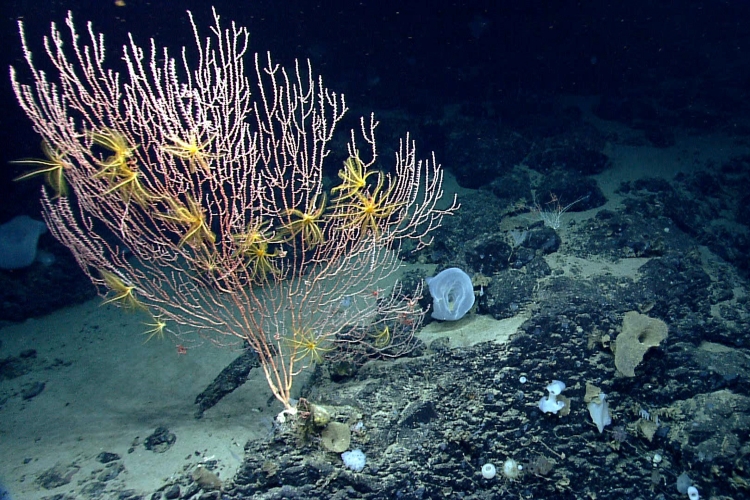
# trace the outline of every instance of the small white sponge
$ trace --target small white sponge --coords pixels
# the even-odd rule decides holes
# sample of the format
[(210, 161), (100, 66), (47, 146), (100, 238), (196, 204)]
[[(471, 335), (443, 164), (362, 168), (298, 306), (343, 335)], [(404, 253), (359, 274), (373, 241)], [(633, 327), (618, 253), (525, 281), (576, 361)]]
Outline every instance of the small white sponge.
[(354, 449), (356, 450), (347, 451), (341, 454), (341, 457), (346, 467), (356, 472), (360, 472), (365, 468), (366, 458), (363, 452), (359, 449)]

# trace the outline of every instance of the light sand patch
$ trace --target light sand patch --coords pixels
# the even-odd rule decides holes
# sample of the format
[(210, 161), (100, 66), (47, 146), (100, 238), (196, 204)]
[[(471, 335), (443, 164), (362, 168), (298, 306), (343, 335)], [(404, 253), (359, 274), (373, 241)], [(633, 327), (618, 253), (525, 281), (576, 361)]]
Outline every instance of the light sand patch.
[(428, 345), (436, 339), (449, 338), (449, 345), (451, 349), (472, 346), (484, 342), (494, 342), (500, 344), (506, 343), (522, 324), (529, 319), (530, 314), (523, 313), (507, 319), (497, 320), (489, 316), (484, 315), (470, 314), (458, 321), (433, 322), (424, 327), (416, 336)]

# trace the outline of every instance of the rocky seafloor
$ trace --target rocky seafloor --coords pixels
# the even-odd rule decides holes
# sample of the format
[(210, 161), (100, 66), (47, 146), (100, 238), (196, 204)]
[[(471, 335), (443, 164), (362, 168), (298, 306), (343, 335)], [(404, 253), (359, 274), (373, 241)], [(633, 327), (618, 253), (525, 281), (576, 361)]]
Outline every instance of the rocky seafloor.
[[(326, 450), (318, 429), (303, 433), (291, 426), (277, 425), (267, 438), (246, 443), (244, 461), (234, 478), (213, 476), (210, 460), (150, 494), (123, 490), (117, 498), (188, 499), (345, 499), (497, 498), (684, 499), (686, 484), (696, 485), (702, 498), (740, 498), (750, 494), (750, 297), (747, 292), (749, 236), (745, 187), (750, 185), (750, 157), (737, 155), (719, 164), (703, 165), (669, 179), (650, 177), (618, 183), (616, 204), (610, 204), (592, 176), (609, 168), (600, 136), (584, 131), (572, 147), (570, 135), (540, 146), (495, 144), (484, 158), (503, 150), (519, 153), (507, 164), (524, 163), (529, 167), (494, 165), (491, 183), (461, 197), (462, 208), (441, 227), (431, 247), (409, 258), (416, 262), (463, 268), (473, 279), (478, 302), (468, 317), (525, 318), (508, 341), (452, 347), (445, 337), (425, 344), (418, 340), (410, 355), (394, 360), (375, 360), (343, 370), (332, 362), (319, 365), (301, 393), (305, 399), (327, 408), (334, 420), (352, 429), (350, 448), (364, 451), (367, 465), (359, 472), (345, 468), (339, 453)], [(631, 377), (617, 369), (614, 348), (626, 314), (634, 312), (667, 324), (668, 336), (646, 351)], [(557, 228), (544, 224), (528, 209), (533, 199), (532, 190), (574, 203)], [(600, 432), (590, 416), (586, 400), (587, 386), (605, 393), (613, 421)], [(565, 383), (566, 411), (554, 415), (542, 413), (537, 405), (554, 379)], [(114, 498), (102, 480), (90, 483), (88, 498)], [(499, 472), (488, 480), (480, 470), (492, 462)], [(503, 464), (511, 458), (518, 473), (502, 474)], [(233, 367), (241, 382), (248, 371)]]
[[(730, 185), (736, 172), (730, 165), (721, 173), (688, 175), (669, 183), (653, 179), (621, 184), (621, 210), (602, 209), (583, 221), (554, 230), (539, 223), (528, 224), (520, 244), (495, 222), (507, 207), (486, 189), (464, 199), (460, 213), (446, 223), (429, 255), (443, 267), (460, 266), (474, 276), (480, 294), (474, 313), (504, 319), (524, 311), (529, 317), (505, 345), (491, 342), (451, 349), (445, 339), (419, 346), (410, 356), (394, 361), (373, 361), (342, 377), (331, 365), (322, 364), (304, 391), (306, 399), (327, 407), (338, 421), (354, 428), (350, 447), (364, 450), (367, 462), (361, 473), (346, 469), (338, 453), (327, 452), (316, 434), (306, 436), (280, 425), (267, 440), (248, 442), (242, 469), (218, 491), (202, 490), (190, 475), (154, 494), (153, 498), (415, 498), (577, 498), (687, 498), (684, 485), (694, 483), (703, 498), (738, 498), (748, 494), (750, 482), (748, 433), (750, 429), (748, 302), (744, 269), (729, 262), (742, 248), (741, 238), (716, 240), (715, 204), (728, 203), (695, 191), (710, 178), (714, 183)], [(647, 352), (631, 378), (618, 373), (612, 347), (629, 310), (665, 322), (669, 337)], [(606, 393), (613, 420), (601, 433), (593, 423), (584, 399), (588, 383)], [(569, 414), (543, 414), (537, 405), (552, 379), (565, 382)], [(517, 477), (507, 478), (500, 470), (509, 458), (523, 468)], [(608, 270), (631, 258), (637, 270), (632, 275)], [(499, 474), (486, 480), (480, 470), (485, 463), (495, 463)], [(586, 261), (602, 264), (599, 272), (586, 271)], [(555, 265), (561, 254), (569, 258), (566, 265)]]

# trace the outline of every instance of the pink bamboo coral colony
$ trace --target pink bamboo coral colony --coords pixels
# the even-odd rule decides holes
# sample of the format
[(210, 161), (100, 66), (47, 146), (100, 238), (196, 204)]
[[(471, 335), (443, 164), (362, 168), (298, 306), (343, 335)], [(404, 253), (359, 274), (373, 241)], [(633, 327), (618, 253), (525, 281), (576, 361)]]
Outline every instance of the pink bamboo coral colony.
[(226, 30), (215, 13), (210, 36), (202, 39), (191, 15), (196, 47), (174, 56), (153, 41), (144, 50), (131, 37), (122, 55), (126, 71), (118, 72), (107, 65), (104, 37), (88, 24), (85, 35), (78, 32), (70, 14), (63, 28), (53, 24), (43, 44), (53, 71), (37, 70), (21, 22), (19, 28), (29, 72), (10, 69), (18, 101), (42, 137), (46, 159), (35, 161), (28, 175), (44, 174), (47, 182), (42, 192), (45, 219), (53, 235), (69, 249), (109, 303), (145, 311), (150, 317), (147, 336), (173, 335), (186, 347), (192, 335), (222, 344), (245, 342), (257, 353), (270, 388), (289, 414), (296, 411), (290, 395), (295, 374), (346, 344), (364, 343), (381, 352), (417, 329), (422, 316), (414, 297), (405, 297), (392, 280), (401, 264), (396, 254), (404, 243), (417, 250), (430, 243), (430, 235), (458, 205), (439, 208), (444, 174), (433, 158), (417, 160), (414, 143), (408, 135), (400, 142), (392, 169), (378, 171), (374, 117), (363, 118), (339, 157), (346, 159), (331, 190), (324, 189), (323, 171), (332, 137), (347, 109), (344, 96), (327, 89), (304, 60), (288, 71), (273, 62), (270, 56), (248, 53), (248, 31), (232, 23)]

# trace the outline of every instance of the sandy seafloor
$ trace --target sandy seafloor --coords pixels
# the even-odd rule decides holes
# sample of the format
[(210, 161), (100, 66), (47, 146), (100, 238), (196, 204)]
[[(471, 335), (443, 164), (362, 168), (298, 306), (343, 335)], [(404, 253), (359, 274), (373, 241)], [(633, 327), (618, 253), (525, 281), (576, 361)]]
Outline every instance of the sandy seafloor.
[[(242, 461), (244, 441), (261, 437), (270, 431), (275, 406), (269, 409), (266, 401), (270, 394), (264, 380), (252, 381), (222, 400), (221, 404), (205, 413), (202, 419), (195, 419), (194, 398), (238, 353), (203, 345), (182, 356), (171, 342), (154, 340), (144, 344), (145, 316), (104, 305), (97, 300), (4, 328), (0, 334), (3, 356), (19, 354), (30, 349), (37, 351), (31, 373), (0, 383), (2, 403), (0, 426), (0, 477), (14, 499), (37, 499), (74, 488), (79, 480), (101, 472), (105, 466), (95, 459), (102, 451), (121, 455), (125, 471), (116, 480), (124, 490), (154, 491), (172, 476), (206, 460), (219, 461), (221, 478), (230, 477)], [(40, 487), (34, 480), (42, 473), (58, 465), (67, 470), (71, 464), (81, 468), (74, 475), (70, 484), (50, 491)], [(178, 437), (168, 452), (162, 454), (144, 449), (143, 440), (162, 424)], [(44, 390), (36, 397), (24, 401), (21, 391), (37, 382), (44, 382)], [(257, 408), (268, 408), (263, 414)]]
[[(187, 354), (180, 354), (171, 342), (154, 339), (144, 344), (145, 316), (104, 305), (98, 299), (0, 329), (0, 359), (26, 352), (29, 372), (15, 378), (0, 381), (0, 480), (12, 499), (33, 500), (78, 490), (88, 480), (107, 471), (97, 458), (103, 452), (118, 454), (124, 467), (108, 485), (108, 490), (134, 490), (148, 495), (176, 476), (183, 475), (205, 461), (216, 461), (219, 478), (230, 479), (242, 463), (245, 442), (265, 439), (272, 431), (271, 421), (280, 408), (271, 395), (259, 371), (254, 371), (247, 383), (205, 413), (203, 419), (195, 419), (194, 398), (238, 353), (208, 345), (191, 348)], [(578, 225), (605, 208), (617, 210), (620, 197), (615, 191), (621, 182), (649, 176), (671, 180), (677, 173), (703, 167), (711, 160), (719, 164), (731, 157), (749, 153), (748, 146), (723, 137), (678, 136), (675, 146), (659, 149), (646, 145), (609, 144), (607, 152), (614, 165), (595, 178), (608, 199), (608, 204), (596, 210), (566, 215), (560, 233), (564, 242), (567, 223), (574, 218)], [(583, 276), (601, 271), (601, 261), (566, 257), (563, 249), (545, 258), (552, 268), (567, 271), (573, 260)], [(143, 440), (162, 424), (177, 436), (175, 444), (163, 454), (145, 449)], [(37, 478), (57, 466), (61, 475), (71, 474), (69, 483), (49, 490), (42, 487)], [(608, 264), (611, 272), (628, 274), (634, 262), (641, 266), (643, 259)], [(45, 388), (36, 396), (26, 400), (22, 393), (40, 381)], [(456, 188), (448, 178), (447, 190), (458, 191), (462, 200), (472, 196), (474, 192)], [(332, 453), (330, 460), (334, 467), (342, 467), (340, 459)]]

